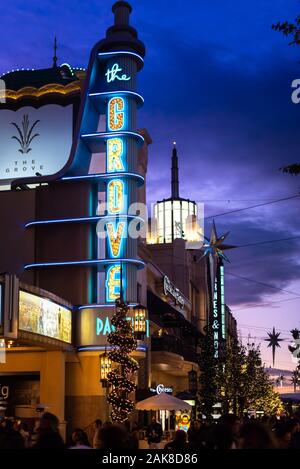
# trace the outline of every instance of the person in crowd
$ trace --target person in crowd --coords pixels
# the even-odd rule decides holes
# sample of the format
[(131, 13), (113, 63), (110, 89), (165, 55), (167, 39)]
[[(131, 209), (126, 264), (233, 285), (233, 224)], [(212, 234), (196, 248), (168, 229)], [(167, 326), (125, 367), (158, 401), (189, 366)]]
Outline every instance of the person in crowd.
[(191, 423), (190, 427), (187, 432), (188, 440), (190, 448), (194, 448), (195, 450), (200, 449), (204, 446), (204, 437), (203, 426), (202, 422), (198, 419)]
[(129, 445), (128, 444), (129, 438), (128, 433), (123, 426), (115, 424), (104, 426), (100, 429), (99, 434), (100, 447), (99, 449), (112, 451), (119, 450), (123, 450), (128, 449)]
[(94, 449), (98, 449), (101, 447), (101, 443), (100, 439), (99, 434), (102, 428), (102, 420), (98, 419), (96, 419), (94, 423), (94, 432), (93, 441), (92, 445)]
[(91, 447), (88, 440), (86, 432), (85, 432), (81, 429), (78, 428), (77, 430), (76, 428), (72, 434), (72, 438), (73, 446), (70, 446), (69, 449), (91, 449)]
[(35, 449), (63, 449), (65, 446), (64, 442), (59, 432), (59, 421), (57, 417), (53, 414), (49, 412), (45, 412), (41, 417), (37, 431), (37, 437), (36, 442), (33, 447)]
[(152, 417), (152, 421), (147, 430), (147, 434), (149, 447), (151, 449), (156, 449), (159, 447), (159, 443), (161, 442), (163, 434), (163, 432), (161, 424), (157, 421), (155, 417)]
[(187, 452), (189, 448), (189, 446), (187, 442), (187, 433), (183, 430), (177, 430), (175, 434), (175, 439), (165, 445), (164, 449), (169, 452), (181, 453), (182, 452)]
[(222, 424), (229, 425), (231, 428), (233, 435), (235, 447), (238, 448), (239, 446), (239, 439), (240, 435), (241, 423), (239, 418), (237, 415), (228, 413), (221, 416), (218, 422), (218, 424)]
[(213, 431), (214, 449), (223, 450), (236, 449), (236, 445), (234, 439), (234, 435), (232, 426), (227, 423), (222, 423), (222, 422), (215, 425)]
[(0, 432), (0, 449), (24, 449), (25, 447), (24, 440), (18, 430), (15, 430), (15, 426), (13, 421), (9, 420), (6, 420), (1, 427)]
[(286, 421), (283, 421), (278, 423), (275, 429), (275, 431), (276, 445), (278, 449), (287, 449), (291, 446), (292, 438), (292, 432), (293, 426), (288, 423), (290, 422)]
[(129, 445), (131, 449), (135, 450), (139, 449), (139, 434), (140, 428), (137, 422), (134, 422), (130, 433), (130, 438)]
[(19, 431), (24, 441), (25, 448), (29, 448), (31, 443), (31, 433), (30, 433), (28, 424), (26, 422), (22, 422), (20, 426), (20, 430)]
[(290, 446), (291, 449), (300, 449), (300, 428), (299, 417), (297, 416), (294, 417), (296, 418), (291, 419), (291, 426), (292, 432)]
[(259, 422), (254, 421), (250, 421), (242, 426), (240, 433), (240, 449), (272, 449), (276, 448), (275, 442), (271, 432), (266, 426)]

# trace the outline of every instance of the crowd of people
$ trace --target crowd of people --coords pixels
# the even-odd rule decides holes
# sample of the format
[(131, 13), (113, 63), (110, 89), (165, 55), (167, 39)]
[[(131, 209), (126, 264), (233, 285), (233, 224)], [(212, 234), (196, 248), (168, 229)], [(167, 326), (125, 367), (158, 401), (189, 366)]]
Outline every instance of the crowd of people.
[[(177, 429), (172, 440), (167, 442), (163, 441), (163, 432), (161, 424), (153, 418), (150, 425), (145, 430), (149, 448), (179, 453), (211, 449), (227, 450), (236, 449), (300, 449), (300, 415), (296, 415), (292, 418), (279, 419), (266, 417), (259, 420), (251, 418), (240, 419), (232, 414), (224, 415), (216, 422), (209, 423), (205, 421), (194, 420), (187, 432)], [(100, 449), (112, 451), (129, 450), (137, 450), (140, 446), (141, 429), (137, 423), (132, 425), (128, 422), (122, 425), (114, 424), (110, 422), (103, 422), (98, 419), (94, 422), (92, 438), (88, 439), (88, 434), (82, 429), (78, 428), (73, 431), (70, 437), (70, 441), (64, 442), (59, 430), (59, 420), (54, 414), (47, 412), (40, 417), (37, 428), (31, 431), (25, 422), (3, 419), (0, 424), (0, 449)]]

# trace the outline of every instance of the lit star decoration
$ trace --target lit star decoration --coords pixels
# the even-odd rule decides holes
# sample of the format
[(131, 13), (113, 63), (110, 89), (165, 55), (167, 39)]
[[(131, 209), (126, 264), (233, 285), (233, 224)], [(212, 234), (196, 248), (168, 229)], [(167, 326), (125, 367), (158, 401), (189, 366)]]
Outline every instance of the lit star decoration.
[(235, 248), (235, 246), (224, 244), (223, 243), (229, 234), (228, 232), (219, 237), (218, 237), (216, 229), (215, 223), (213, 220), (213, 224), (210, 239), (204, 236), (205, 240), (210, 244), (203, 244), (204, 253), (201, 257), (201, 259), (209, 255), (210, 255), (216, 258), (221, 258), (226, 261), (230, 262), (228, 258), (223, 251), (226, 250)]
[(264, 339), (265, 341), (269, 342), (268, 347), (272, 347), (272, 351), (273, 365), (274, 367), (275, 361), (275, 352), (277, 347), (281, 347), (280, 346), (279, 342), (284, 340), (279, 338), (280, 334), (281, 333), (275, 332), (275, 327), (273, 327), (273, 331), (272, 332), (268, 332), (268, 338)]

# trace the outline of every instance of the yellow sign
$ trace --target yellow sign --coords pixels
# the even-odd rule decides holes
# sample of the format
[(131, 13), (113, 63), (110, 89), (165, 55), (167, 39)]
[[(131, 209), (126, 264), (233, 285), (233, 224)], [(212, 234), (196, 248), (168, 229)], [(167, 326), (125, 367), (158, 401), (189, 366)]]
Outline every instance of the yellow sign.
[(57, 304), (52, 301), (30, 293), (26, 292), (20, 290), (19, 307), (19, 329), (25, 331), (31, 332), (66, 342), (71, 344), (72, 338), (72, 314), (70, 310)]
[(124, 171), (124, 165), (122, 160), (123, 150), (123, 141), (119, 138), (111, 138), (107, 140), (108, 165), (107, 171), (110, 172)]
[(111, 131), (121, 130), (124, 126), (124, 102), (123, 98), (117, 97), (115, 97), (110, 100), (108, 105), (109, 109), (109, 127)]

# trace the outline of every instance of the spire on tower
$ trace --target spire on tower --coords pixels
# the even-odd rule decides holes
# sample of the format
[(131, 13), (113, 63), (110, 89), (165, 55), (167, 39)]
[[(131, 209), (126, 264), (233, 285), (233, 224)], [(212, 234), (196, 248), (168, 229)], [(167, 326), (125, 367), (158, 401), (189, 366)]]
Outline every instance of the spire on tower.
[(177, 152), (176, 143), (174, 140), (173, 144), (174, 146), (172, 152), (172, 159), (171, 180), (171, 198), (174, 199), (178, 199), (179, 197), (179, 185), (178, 164), (178, 159)]
[(53, 68), (56, 68), (57, 66), (57, 58), (58, 60), (57, 53), (57, 39), (55, 35), (54, 42), (54, 49), (53, 64)]

